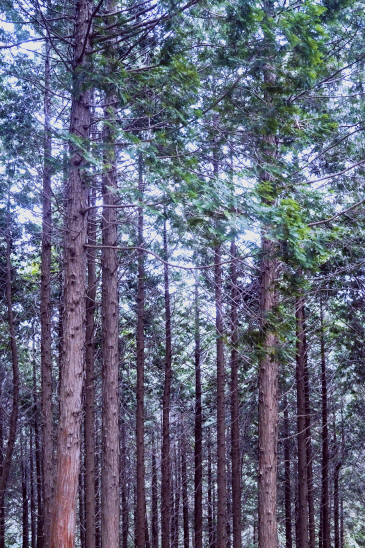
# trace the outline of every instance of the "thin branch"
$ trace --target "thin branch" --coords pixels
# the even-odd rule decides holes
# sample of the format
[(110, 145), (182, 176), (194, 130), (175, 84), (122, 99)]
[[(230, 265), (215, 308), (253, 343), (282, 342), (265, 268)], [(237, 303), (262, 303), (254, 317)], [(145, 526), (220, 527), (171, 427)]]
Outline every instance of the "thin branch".
[(365, 202), (365, 199), (362, 199), (362, 200), (354, 204), (348, 208), (336, 214), (331, 217), (324, 220), (311, 223), (308, 224), (309, 227), (316, 226), (327, 223), (342, 215), (343, 215)]

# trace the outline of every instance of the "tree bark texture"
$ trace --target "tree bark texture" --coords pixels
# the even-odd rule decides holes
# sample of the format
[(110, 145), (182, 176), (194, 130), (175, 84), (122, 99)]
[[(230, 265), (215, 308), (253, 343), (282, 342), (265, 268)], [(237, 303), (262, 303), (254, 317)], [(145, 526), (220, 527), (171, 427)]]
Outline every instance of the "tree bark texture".
[(154, 437), (152, 440), (152, 490), (151, 488), (152, 496), (151, 522), (152, 538), (152, 548), (158, 548), (159, 543), (158, 540), (159, 536), (158, 519), (158, 496), (157, 469), (155, 444)]
[(231, 248), (231, 257), (232, 261), (231, 270), (231, 439), (232, 487), (232, 507), (233, 529), (233, 548), (241, 548), (241, 474), (240, 451), (239, 414), (238, 373), (239, 362), (238, 347), (238, 287), (237, 282), (236, 243), (232, 239)]
[(216, 330), (216, 352), (217, 374), (217, 548), (226, 548), (226, 508), (227, 504), (226, 489), (226, 457), (225, 434), (225, 375), (224, 358), (223, 335), (223, 319), (222, 282), (221, 249), (219, 245), (215, 250), (214, 256), (215, 260), (215, 273), (214, 277), (215, 287)]
[(103, 138), (105, 150), (105, 164), (102, 183), (103, 196), (102, 243), (102, 354), (103, 358), (102, 373), (102, 454), (101, 481), (101, 548), (119, 548), (119, 392), (119, 336), (118, 275), (117, 238), (117, 209), (114, 207), (117, 199), (116, 192), (118, 186), (115, 147), (115, 132), (112, 126), (115, 121), (115, 112), (112, 104), (115, 98), (115, 94), (111, 91), (105, 95), (106, 106), (104, 112), (106, 120)]
[[(19, 385), (20, 381), (19, 374), (19, 363), (13, 313), (12, 290), (12, 276), (11, 253), (11, 241), (9, 221), (9, 216), (7, 220), (6, 239), (6, 297), (11, 354), (12, 370), (13, 379), (12, 380), (13, 398), (9, 426), (9, 431), (7, 445), (5, 453), (2, 459), (2, 467), (0, 479), (0, 508), (4, 509), (5, 501), (5, 496), (12, 460), (16, 438), (18, 420), (19, 406)], [(2, 539), (4, 539), (5, 525), (5, 520), (3, 520), (1, 533)]]
[(278, 363), (275, 355), (276, 337), (269, 320), (269, 316), (275, 306), (275, 287), (277, 271), (277, 265), (274, 256), (274, 246), (272, 242), (263, 236), (262, 241), (262, 250), (260, 290), (260, 307), (262, 342), (262, 355), (259, 365), (259, 452), (258, 475), (258, 528), (259, 548), (277, 548), (277, 519), (276, 515), (277, 505), (277, 448), (278, 426)]
[(195, 464), (194, 475), (194, 548), (203, 548), (203, 505), (202, 482), (203, 478), (202, 447), (202, 399), (201, 368), (200, 331), (198, 287), (196, 284), (195, 289), (195, 429), (194, 464)]
[(305, 373), (305, 403), (306, 425), (306, 444), (307, 466), (308, 494), (308, 506), (309, 528), (309, 548), (315, 548), (316, 543), (315, 534), (315, 519), (314, 496), (313, 460), (312, 440), (311, 431), (311, 416), (310, 393), (309, 381), (308, 360), (308, 348), (306, 334), (305, 311), (305, 305), (303, 308), (304, 347)]
[(326, 361), (325, 347), (324, 330), (323, 307), (322, 300), (320, 300), (320, 330), (321, 352), (321, 374), (322, 396), (322, 482), (321, 503), (322, 525), (322, 548), (331, 548), (330, 535), (330, 508), (329, 485), (329, 447), (328, 424), (328, 407), (327, 384)]
[(292, 531), (292, 507), (291, 496), (290, 457), (291, 454), (290, 449), (289, 425), (288, 404), (286, 396), (284, 399), (284, 486), (285, 508), (285, 536), (286, 540), (285, 544), (286, 548), (292, 548), (293, 544)]
[(297, 430), (298, 434), (297, 438), (298, 452), (298, 540), (301, 548), (308, 548), (308, 487), (307, 464), (307, 445), (306, 422), (305, 387), (305, 356), (304, 333), (304, 319), (303, 315), (304, 307), (304, 302), (303, 297), (299, 297), (296, 302), (296, 335), (297, 339), (296, 358), (296, 373), (297, 395)]
[[(82, 408), (83, 367), (84, 361), (86, 294), (86, 254), (87, 216), (84, 212), (87, 206), (88, 192), (86, 177), (86, 162), (82, 150), (70, 142), (70, 157), (69, 174), (66, 192), (66, 207), (64, 267), (64, 295), (62, 362), (60, 386), (60, 413), (58, 426), (57, 463), (55, 478), (55, 489), (52, 508), (50, 548), (74, 548), (76, 524), (76, 508), (77, 492), (80, 464), (80, 431)], [(90, 120), (90, 91), (84, 87), (84, 73), (88, 63), (90, 21), (92, 5), (91, 0), (78, 0), (75, 7), (75, 19), (73, 65), (73, 88), (71, 110), (70, 133), (78, 139), (83, 139), (85, 144), (89, 136)]]
[[(86, 336), (85, 359), (85, 407), (84, 430), (85, 452), (85, 540), (87, 548), (95, 548), (95, 500), (96, 496), (95, 489), (95, 415), (94, 404), (95, 398), (94, 375), (95, 344), (94, 337), (95, 326), (96, 292), (97, 287), (96, 266), (96, 252), (95, 248), (89, 247), (87, 253), (88, 285), (87, 289), (86, 312)], [(88, 226), (88, 243), (91, 247), (96, 245), (96, 209), (91, 209), (89, 213)], [(95, 206), (95, 189), (91, 189), (89, 196), (89, 207)]]
[(53, 464), (53, 421), (52, 398), (52, 363), (51, 312), (51, 249), (52, 227), (51, 184), (51, 162), (52, 147), (50, 123), (51, 110), (50, 81), (50, 45), (48, 39), (46, 45), (45, 68), (44, 119), (45, 126), (42, 205), (43, 209), (42, 216), (42, 241), (41, 264), (41, 361), (42, 396), (42, 423), (43, 479), (43, 515), (42, 523), (44, 530), (44, 546), (48, 547), (50, 543), (50, 528), (54, 473)]
[[(136, 414), (137, 472), (137, 505), (136, 544), (137, 548), (144, 548), (146, 535), (145, 526), (145, 469), (144, 456), (145, 452), (144, 443), (144, 373), (145, 351), (144, 335), (145, 281), (144, 254), (139, 249), (138, 254), (138, 276), (137, 299), (137, 396)], [(138, 246), (143, 248), (144, 232), (144, 223), (143, 206), (138, 209)], [(142, 157), (140, 153), (138, 160), (139, 177), (138, 188), (140, 200), (143, 201), (143, 190), (144, 192)]]
[[(170, 529), (171, 515), (170, 506), (171, 502), (170, 463), (170, 408), (171, 386), (172, 375), (171, 318), (170, 298), (169, 287), (169, 268), (167, 263), (165, 262), (164, 267), (165, 310), (165, 372), (163, 402), (163, 434), (161, 460), (161, 536), (162, 548), (170, 548)], [(166, 262), (168, 258), (167, 226), (165, 218), (163, 231), (164, 253), (164, 257)]]

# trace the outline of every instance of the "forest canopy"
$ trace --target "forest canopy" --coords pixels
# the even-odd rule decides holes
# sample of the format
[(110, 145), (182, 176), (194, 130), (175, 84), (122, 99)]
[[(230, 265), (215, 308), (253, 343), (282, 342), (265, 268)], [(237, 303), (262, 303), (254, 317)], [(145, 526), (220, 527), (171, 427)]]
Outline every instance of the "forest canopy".
[(3, 0), (0, 11), (0, 548), (360, 548), (364, 546), (365, 430), (364, 370), (365, 362), (365, 198), (364, 83), (365, 35), (364, 3), (353, 0), (142, 0)]

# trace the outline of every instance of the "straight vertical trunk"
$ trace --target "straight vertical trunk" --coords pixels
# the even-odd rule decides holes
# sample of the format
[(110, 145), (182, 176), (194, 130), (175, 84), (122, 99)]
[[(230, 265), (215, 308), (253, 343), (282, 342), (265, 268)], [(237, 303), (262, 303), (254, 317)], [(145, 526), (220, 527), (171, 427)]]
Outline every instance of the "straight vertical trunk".
[(308, 349), (306, 336), (305, 313), (305, 307), (303, 307), (303, 317), (304, 339), (304, 349), (305, 371), (305, 402), (306, 424), (306, 445), (307, 467), (308, 493), (308, 504), (309, 526), (309, 548), (315, 548), (316, 543), (315, 540), (315, 520), (314, 497), (313, 463), (312, 437), (311, 436), (311, 417), (310, 394), (309, 382), (308, 359)]
[(326, 360), (324, 334), (323, 307), (322, 300), (321, 298), (320, 305), (320, 326), (321, 330), (320, 334), (321, 354), (321, 377), (322, 399), (322, 483), (321, 503), (322, 521), (322, 548), (330, 548), (330, 510), (329, 487), (329, 448), (328, 425), (328, 412), (327, 389)]
[(121, 490), (122, 520), (122, 548), (128, 548), (129, 517), (129, 512), (127, 496), (128, 491), (127, 484), (127, 474), (126, 433), (126, 426), (124, 418), (122, 418), (121, 431), (121, 483), (122, 481)]
[(79, 517), (78, 521), (79, 523), (79, 528), (80, 548), (86, 548), (85, 539), (85, 504), (84, 506), (85, 498), (85, 494), (84, 489), (85, 485), (85, 476), (84, 471), (81, 467), (79, 479)]
[[(144, 256), (142, 251), (138, 250), (138, 277), (137, 300), (137, 393), (136, 419), (137, 465), (137, 503), (136, 544), (137, 548), (144, 548), (146, 532), (145, 529), (145, 475), (144, 452), (144, 318), (145, 296), (144, 279), (145, 275), (144, 266)], [(144, 224), (143, 207), (138, 208), (138, 246), (142, 248), (144, 237)], [(143, 201), (143, 183), (142, 156), (139, 155), (138, 163), (139, 173), (138, 191), (140, 200)]]
[(233, 526), (233, 548), (241, 548), (241, 480), (239, 438), (239, 409), (238, 386), (238, 369), (239, 365), (238, 346), (238, 297), (237, 274), (237, 266), (236, 261), (237, 253), (234, 239), (231, 244), (231, 257), (232, 261), (231, 272), (231, 448), (232, 470), (232, 504)]
[(335, 467), (334, 476), (334, 548), (340, 548), (340, 510), (339, 489), (339, 475), (341, 466), (341, 462), (337, 462)]
[(159, 543), (158, 542), (159, 533), (158, 528), (158, 496), (157, 473), (156, 457), (154, 437), (152, 440), (152, 490), (152, 510), (151, 514), (152, 528), (152, 548), (158, 548)]
[(225, 433), (225, 382), (224, 359), (223, 336), (222, 286), (221, 248), (219, 245), (215, 250), (215, 274), (214, 278), (215, 284), (216, 331), (216, 349), (217, 371), (217, 548), (226, 548), (226, 460)]
[(292, 533), (292, 516), (291, 489), (290, 466), (290, 448), (289, 427), (288, 404), (286, 396), (284, 402), (284, 466), (285, 472), (284, 486), (285, 508), (285, 532), (286, 542), (285, 544), (286, 548), (292, 548), (293, 544)]
[(29, 548), (29, 526), (28, 503), (27, 475), (27, 469), (24, 462), (24, 455), (22, 455), (21, 460), (21, 465), (22, 487), (22, 548)]
[(201, 358), (200, 344), (199, 307), (198, 287), (196, 284), (195, 289), (195, 431), (194, 462), (195, 466), (194, 475), (194, 548), (203, 548), (203, 525), (202, 472), (203, 472), (202, 465), (202, 397), (201, 374), (200, 358)]
[(297, 402), (297, 428), (298, 434), (297, 438), (298, 452), (298, 539), (300, 548), (308, 548), (308, 487), (307, 464), (307, 445), (306, 422), (305, 389), (305, 357), (304, 334), (304, 319), (303, 315), (304, 305), (304, 301), (301, 296), (296, 303), (296, 335), (297, 339), (296, 362)]
[[(19, 404), (19, 386), (20, 382), (19, 373), (19, 366), (17, 346), (14, 322), (13, 314), (12, 293), (12, 276), (11, 253), (11, 244), (9, 218), (7, 219), (6, 242), (6, 297), (11, 354), (12, 368), (13, 377), (12, 381), (13, 395), (12, 407), (9, 426), (9, 432), (6, 450), (2, 460), (2, 467), (0, 479), (0, 508), (4, 510), (6, 489), (9, 476), (16, 437), (18, 420)], [(2, 529), (0, 536), (4, 543), (5, 529), (5, 520), (1, 523)]]
[(30, 430), (30, 510), (31, 532), (31, 548), (36, 548), (36, 511), (35, 488), (36, 484), (34, 470), (34, 456), (33, 452), (34, 448), (33, 441), (33, 428), (31, 425)]
[[(86, 302), (86, 337), (85, 360), (85, 407), (84, 430), (85, 456), (85, 540), (87, 548), (95, 548), (95, 515), (96, 511), (95, 504), (95, 415), (94, 404), (95, 398), (94, 375), (95, 344), (94, 339), (95, 324), (96, 292), (97, 279), (96, 276), (96, 248), (89, 247), (87, 254), (88, 284)], [(91, 209), (89, 213), (88, 226), (88, 244), (91, 246), (96, 246), (96, 209)], [(91, 189), (89, 197), (89, 207), (95, 206), (95, 189)]]
[(263, 236), (262, 245), (260, 303), (260, 307), (262, 342), (262, 355), (259, 365), (259, 452), (258, 475), (258, 530), (259, 548), (277, 548), (278, 543), (277, 538), (277, 447), (278, 425), (278, 365), (275, 354), (276, 337), (268, 321), (268, 317), (275, 305), (275, 290), (277, 267), (274, 257), (274, 244)]
[(207, 479), (208, 483), (208, 526), (208, 536), (209, 548), (214, 548), (215, 543), (214, 540), (215, 535), (214, 532), (214, 522), (213, 518), (214, 514), (213, 493), (212, 463), (211, 448), (209, 444), (208, 453), (208, 475)]
[[(102, 456), (101, 479), (101, 542), (102, 548), (119, 548), (119, 396), (118, 392), (119, 356), (118, 348), (119, 340), (118, 326), (119, 322), (118, 301), (118, 265), (117, 250), (112, 248), (117, 245), (117, 210), (113, 207), (117, 198), (115, 192), (117, 188), (117, 174), (115, 160), (114, 141), (114, 132), (106, 124), (104, 136), (104, 142), (107, 149), (105, 161), (106, 166), (103, 178), (103, 212), (102, 287), (102, 353), (103, 357), (102, 376)], [(110, 111), (111, 107), (107, 106), (106, 115), (109, 123), (114, 123), (114, 113)], [(114, 97), (108, 94), (106, 98), (107, 103), (111, 102)]]
[(187, 474), (186, 451), (186, 444), (182, 442), (181, 459), (181, 474), (182, 494), (183, 516), (183, 544), (184, 548), (189, 548), (189, 518), (188, 495)]
[[(169, 267), (165, 261), (164, 266), (165, 313), (165, 372), (163, 402), (163, 433), (161, 461), (161, 536), (162, 548), (170, 548), (170, 528), (171, 514), (170, 510), (171, 498), (170, 471), (170, 404), (172, 369), (171, 322), (171, 316), (169, 286)], [(164, 257), (166, 262), (168, 259), (168, 252), (167, 233), (166, 218), (165, 216), (163, 231)]]
[[(36, 479), (37, 509), (36, 516), (34, 513), (34, 521), (36, 517), (36, 548), (43, 548), (44, 544), (44, 522), (43, 499), (43, 484), (42, 461), (42, 449), (40, 441), (39, 416), (39, 407), (37, 393), (36, 368), (36, 354), (35, 335), (33, 331), (33, 384), (34, 428), (35, 450)], [(52, 440), (52, 449), (53, 447), (53, 438)]]
[(174, 462), (175, 476), (174, 489), (172, 489), (172, 505), (173, 511), (171, 529), (171, 548), (178, 548), (179, 538), (179, 520), (180, 498), (181, 477), (180, 474), (179, 450), (178, 446), (175, 446), (174, 455)]
[[(62, 371), (60, 383), (60, 413), (58, 425), (58, 449), (51, 522), (51, 542), (48, 548), (74, 548), (75, 541), (77, 492), (80, 464), (80, 429), (82, 414), (82, 393), (85, 337), (86, 287), (86, 254), (87, 216), (84, 212), (87, 206), (88, 188), (86, 173), (86, 161), (82, 150), (75, 143), (70, 143), (70, 164), (66, 198), (67, 202), (66, 210), (64, 266), (64, 298), (62, 364)], [(89, 137), (90, 119), (90, 91), (79, 85), (88, 71), (88, 52), (90, 48), (88, 33), (93, 2), (89, 0), (78, 0), (75, 7), (75, 21), (73, 63), (73, 90), (71, 108), (70, 133), (78, 139), (83, 139), (85, 146)]]
[(42, 398), (42, 430), (43, 474), (43, 515), (42, 524), (44, 528), (44, 546), (48, 547), (50, 543), (50, 527), (54, 472), (53, 467), (53, 422), (52, 399), (52, 349), (51, 326), (51, 249), (52, 227), (51, 192), (51, 159), (52, 149), (50, 119), (51, 98), (50, 91), (50, 45), (47, 39), (46, 44), (45, 69), (44, 118), (45, 128), (42, 203), (42, 241), (41, 264), (41, 302), (40, 306), (41, 320), (41, 360)]

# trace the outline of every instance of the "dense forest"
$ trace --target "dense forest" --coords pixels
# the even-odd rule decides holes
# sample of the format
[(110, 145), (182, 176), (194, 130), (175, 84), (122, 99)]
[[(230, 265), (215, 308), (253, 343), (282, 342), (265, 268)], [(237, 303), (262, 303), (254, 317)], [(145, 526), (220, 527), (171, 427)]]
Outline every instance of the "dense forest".
[(0, 548), (359, 548), (365, 546), (365, 139), (365, 2), (350, 0), (2, 0), (0, 14)]

